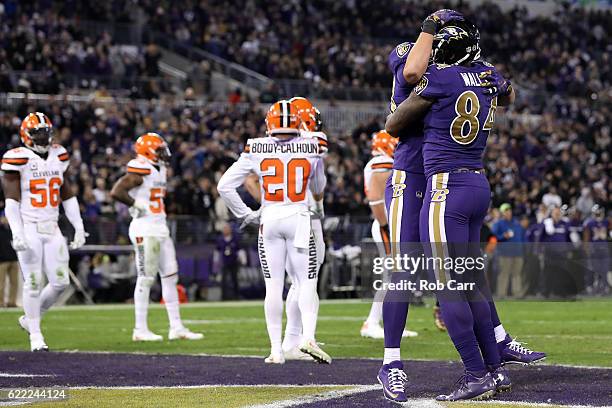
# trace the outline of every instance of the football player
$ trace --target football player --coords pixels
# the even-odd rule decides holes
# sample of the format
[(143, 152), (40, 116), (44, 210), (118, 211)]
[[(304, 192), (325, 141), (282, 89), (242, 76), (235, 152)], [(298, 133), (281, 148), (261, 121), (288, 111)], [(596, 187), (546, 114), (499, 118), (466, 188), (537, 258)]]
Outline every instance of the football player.
[[(397, 219), (398, 223), (390, 223), (391, 242), (413, 243), (419, 241), (419, 216), (423, 202), (422, 198), (426, 185), (424, 173), (422, 151), (423, 121), (417, 122), (394, 135), (400, 139), (395, 152), (393, 173), (386, 186), (385, 199), (390, 218)], [(447, 9), (438, 11), (427, 17), (423, 24), (422, 31), (416, 43), (401, 43), (389, 55), (389, 66), (394, 75), (391, 105), (391, 113), (408, 97), (426, 70), (432, 51), (434, 36), (445, 24), (464, 24), (464, 17), (459, 13)], [(400, 354), (401, 333), (405, 325), (408, 308), (408, 303), (394, 299), (390, 301), (383, 302), (383, 318), (385, 334), (385, 349), (383, 365), (379, 372), (379, 381), (383, 386), (384, 396), (395, 401), (406, 401), (405, 388), (405, 376)], [(490, 312), (495, 327), (494, 331), (498, 347), (505, 364), (531, 364), (544, 360), (547, 354), (530, 350), (507, 334), (498, 317), (494, 302), (490, 301)], [(499, 76), (482, 79), (482, 84), (494, 92), (505, 83)], [(442, 330), (446, 329), (444, 322), (440, 317), (440, 309), (436, 308), (434, 312), (437, 327)]]
[[(69, 256), (66, 241), (58, 226), (59, 205), (61, 201), (67, 217), (75, 230), (74, 237), (69, 249), (77, 249), (84, 245), (86, 237), (77, 199), (74, 191), (66, 176), (69, 165), (69, 155), (65, 148), (52, 142), (53, 125), (44, 113), (36, 112), (30, 114), (21, 122), (20, 135), (23, 146), (8, 151), (4, 154), (1, 167), (3, 171), (2, 182), (5, 198), (5, 212), (12, 234), (12, 245), (16, 252), (24, 281), (23, 294), (23, 306), (25, 314), (19, 318), (19, 325), (29, 333), (31, 351), (48, 351), (40, 326), (41, 317), (55, 302), (60, 295), (69, 284)], [(48, 284), (42, 289), (43, 273), (47, 276)]]
[[(267, 137), (248, 140), (240, 157), (223, 175), (217, 186), (219, 193), (235, 216), (243, 220), (243, 225), (252, 223), (260, 225), (258, 242), (260, 261), (265, 280), (266, 292), (264, 307), (268, 332), (271, 344), (271, 355), (265, 359), (266, 363), (283, 364), (285, 360), (281, 342), (283, 301), (282, 297), (286, 270), (295, 286), (301, 320), (302, 338), (299, 349), (320, 363), (331, 363), (331, 358), (316, 344), (315, 335), (319, 303), (317, 294), (318, 264), (316, 246), (313, 234), (307, 192), (311, 190), (317, 207), (321, 209), (324, 190), (326, 182), (321, 148), (317, 140), (300, 135), (301, 122), (296, 105), (286, 100), (282, 100), (272, 105), (266, 115)], [(251, 173), (256, 173), (261, 190), (261, 207), (257, 212), (247, 207), (236, 190)]]
[[(387, 119), (386, 130), (396, 135), (411, 125), (424, 120), (423, 155), (427, 187), (420, 215), (420, 236), (427, 253), (436, 258), (476, 257), (480, 238), (480, 231), (490, 203), (490, 187), (484, 173), (482, 159), (488, 135), (494, 123), (497, 106), (506, 106), (514, 101), (515, 95), (511, 85), (498, 74), (493, 66), (480, 60), (479, 35), (476, 27), (451, 23), (439, 29), (434, 38), (432, 58), (433, 62), (410, 95)], [(447, 330), (464, 364), (465, 373), (450, 394), (437, 396), (437, 400), (446, 401), (490, 398), (498, 391), (511, 388), (508, 372), (502, 366), (502, 360), (496, 341), (489, 302), (482, 288), (476, 287), (452, 292), (449, 287), (437, 292)], [(476, 280), (476, 275), (483, 272), (475, 269), (464, 274), (437, 265), (434, 272), (437, 282), (444, 282), (453, 279), (460, 281)], [(494, 75), (500, 79), (500, 86), (492, 94), (482, 79)]]
[[(391, 256), (391, 245), (389, 235), (389, 229), (384, 197), (385, 186), (393, 168), (393, 156), (398, 140), (390, 135), (386, 131), (382, 130), (373, 134), (371, 149), (372, 149), (372, 157), (367, 163), (364, 169), (364, 190), (374, 218), (371, 230), (373, 240), (377, 245), (380, 257)], [(377, 339), (384, 339), (384, 330), (380, 323), (382, 319), (382, 299), (374, 299), (367, 319), (363, 324), (360, 331), (361, 336)], [(415, 337), (419, 333), (412, 331), (404, 330), (401, 337)], [(385, 296), (381, 294), (376, 296)]]
[(137, 157), (128, 162), (126, 174), (117, 181), (111, 191), (112, 198), (128, 206), (132, 220), (129, 227), (129, 236), (134, 248), (137, 273), (137, 278), (134, 295), (135, 315), (135, 327), (132, 334), (132, 341), (162, 341), (163, 337), (149, 330), (147, 320), (150, 290), (159, 272), (161, 279), (162, 294), (170, 323), (168, 339), (173, 340), (179, 339), (198, 340), (203, 338), (203, 334), (192, 332), (183, 325), (180, 315), (177, 287), (178, 279), (178, 268), (174, 245), (167, 226), (164, 199), (166, 194), (167, 172), (166, 164), (170, 157), (168, 145), (160, 135), (155, 133), (146, 133), (138, 138), (134, 146)]

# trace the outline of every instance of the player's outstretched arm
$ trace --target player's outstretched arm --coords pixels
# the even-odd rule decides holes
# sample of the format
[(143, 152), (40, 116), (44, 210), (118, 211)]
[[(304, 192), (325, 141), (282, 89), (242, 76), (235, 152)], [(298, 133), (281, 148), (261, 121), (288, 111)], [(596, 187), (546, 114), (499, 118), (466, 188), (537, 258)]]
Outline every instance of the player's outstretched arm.
[(390, 135), (398, 135), (401, 131), (405, 129), (422, 118), (431, 106), (433, 102), (418, 95), (413, 91), (407, 99), (398, 106), (394, 112), (387, 117), (385, 129)]
[(27, 241), (25, 239), (24, 227), (20, 209), (21, 190), (20, 187), (20, 173), (16, 171), (6, 171), (6, 169), (2, 177), (2, 186), (5, 197), (5, 215), (9, 224), (13, 238), (12, 245), (15, 251), (23, 251), (28, 249)]
[(83, 246), (86, 241), (86, 235), (78, 201), (75, 194), (75, 190), (71, 184), (65, 179), (60, 190), (60, 194), (65, 214), (71, 224), (75, 230), (74, 238), (70, 245), (70, 249), (77, 249)]

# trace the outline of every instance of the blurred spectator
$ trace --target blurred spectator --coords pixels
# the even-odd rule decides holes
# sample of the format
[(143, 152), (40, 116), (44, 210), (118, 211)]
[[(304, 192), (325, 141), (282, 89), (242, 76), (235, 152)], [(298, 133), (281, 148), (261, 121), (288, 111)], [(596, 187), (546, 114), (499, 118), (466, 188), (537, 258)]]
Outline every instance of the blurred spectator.
[[(0, 306), (7, 307), (16, 307), (17, 293), (20, 279), (19, 272), (19, 268), (17, 260), (17, 256), (11, 245), (12, 237), (8, 222), (3, 212), (0, 215)], [(8, 280), (8, 289), (7, 300), (5, 303), (5, 289)]]
[(525, 288), (523, 272), (524, 257), (523, 256), (523, 243), (525, 240), (525, 230), (517, 220), (513, 217), (511, 205), (506, 202), (500, 206), (501, 218), (493, 224), (492, 231), (498, 240), (497, 251), (499, 262), (499, 273), (497, 279), (497, 295), (504, 297), (510, 294), (510, 296), (523, 297), (525, 294)]
[(545, 297), (569, 297), (578, 294), (578, 287), (583, 286), (572, 275), (572, 269), (568, 264), (570, 252), (573, 248), (570, 237), (569, 223), (563, 219), (560, 207), (554, 207), (551, 211), (551, 215), (543, 221), (544, 231), (543, 230), (544, 254), (544, 263), (542, 293)]
[(217, 240), (215, 259), (216, 257), (221, 267), (222, 297), (223, 300), (234, 300), (239, 299), (238, 271), (239, 269), (239, 239), (235, 236), (230, 224), (226, 223), (223, 227), (222, 234)]

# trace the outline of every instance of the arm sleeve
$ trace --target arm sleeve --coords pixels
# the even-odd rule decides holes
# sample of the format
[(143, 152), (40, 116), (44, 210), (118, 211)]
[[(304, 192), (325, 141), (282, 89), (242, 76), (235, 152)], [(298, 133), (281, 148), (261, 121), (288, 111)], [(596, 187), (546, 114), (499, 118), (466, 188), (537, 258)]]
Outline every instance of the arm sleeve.
[(244, 182), (247, 176), (251, 173), (252, 169), (251, 161), (248, 156), (248, 153), (243, 153), (237, 161), (226, 171), (218, 182), (217, 189), (221, 197), (234, 215), (239, 218), (242, 218), (253, 212), (244, 202), (238, 193), (237, 190)]
[(13, 199), (7, 198), (5, 201), (5, 215), (8, 221), (13, 237), (18, 236), (24, 236), (24, 228), (20, 210), (20, 203)]
[(310, 190), (315, 194), (320, 194), (324, 191), (326, 184), (326, 178), (324, 164), (323, 159), (320, 158), (315, 162), (314, 169), (310, 185)]
[(70, 199), (63, 201), (63, 207), (65, 211), (66, 216), (76, 231), (77, 230), (84, 231), (83, 221), (81, 215), (78, 201), (76, 197), (71, 197)]

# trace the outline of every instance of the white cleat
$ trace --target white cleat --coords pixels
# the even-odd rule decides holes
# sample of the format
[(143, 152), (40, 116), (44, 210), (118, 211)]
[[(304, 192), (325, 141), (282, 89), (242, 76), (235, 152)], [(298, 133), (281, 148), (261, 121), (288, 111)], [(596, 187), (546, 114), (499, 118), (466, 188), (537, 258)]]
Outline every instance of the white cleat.
[(403, 338), (410, 337), (416, 337), (418, 336), (418, 332), (405, 329), (406, 330), (403, 330), (402, 336)]
[(366, 320), (363, 324), (360, 331), (361, 336), (363, 337), (375, 339), (384, 339), (384, 329), (378, 324), (369, 324)]
[(327, 364), (331, 364), (332, 358), (325, 352), (319, 346), (314, 339), (309, 340), (305, 340), (299, 347), (300, 351), (309, 355), (318, 363)]
[(23, 315), (18, 318), (18, 322), (21, 328), (25, 331), (29, 333), (28, 321), (25, 315)]
[(313, 361), (313, 358), (309, 355), (303, 352), (296, 346), (288, 350), (283, 350), (284, 357), (287, 361), (291, 360), (312, 361)]
[(41, 333), (37, 333), (35, 334), (30, 334), (30, 339), (31, 351), (34, 352), (45, 352), (49, 351), (48, 347), (45, 342), (42, 334)]
[(154, 333), (149, 330), (138, 330), (134, 329), (133, 331), (132, 340), (135, 342), (152, 342), (163, 341), (163, 337)]
[(285, 362), (285, 358), (283, 354), (284, 353), (275, 354), (277, 353), (272, 353), (263, 361), (267, 364), (284, 364)]
[(204, 338), (204, 335), (201, 333), (196, 333), (192, 332), (187, 328), (183, 327), (178, 329), (169, 329), (168, 340), (177, 340), (181, 339), (190, 340), (200, 340)]

